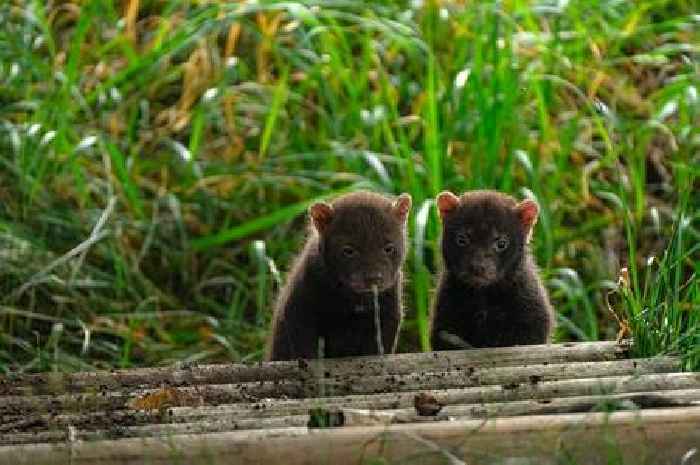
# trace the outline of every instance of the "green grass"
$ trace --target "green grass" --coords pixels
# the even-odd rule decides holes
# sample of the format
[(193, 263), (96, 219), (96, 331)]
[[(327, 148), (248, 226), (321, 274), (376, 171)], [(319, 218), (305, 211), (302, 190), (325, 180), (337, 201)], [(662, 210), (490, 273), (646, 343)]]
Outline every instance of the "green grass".
[(441, 189), (492, 188), (537, 198), (542, 208), (533, 247), (558, 313), (557, 341), (614, 338), (619, 328), (606, 303), (622, 267), (629, 269), (629, 283), (619, 288), (613, 310), (631, 326), (640, 355), (681, 350), (690, 369), (700, 369), (700, 295), (698, 284), (700, 103), (698, 10), (694, 1), (588, 1), (376, 2), (342, 1), (249, 3), (166, 0), (65, 2), (49, 8), (44, 1), (12, 0), (0, 8), (0, 370), (66, 370), (163, 364), (178, 360), (248, 360), (261, 358), (275, 293), (304, 237), (304, 208), (315, 199), (361, 187), (394, 194), (407, 191), (414, 197), (406, 296), (407, 313), (400, 345), (402, 351), (427, 349), (427, 317), (438, 264), (439, 223), (431, 201)]
[[(618, 295), (622, 298), (615, 310), (627, 323), (634, 338), (633, 351), (639, 356), (647, 356), (662, 353), (679, 353), (683, 355), (685, 368), (696, 370), (700, 368), (700, 312), (697, 307), (700, 302), (700, 285), (698, 279), (700, 264), (697, 258), (700, 245), (689, 229), (691, 219), (688, 214), (690, 191), (690, 184), (678, 196), (679, 211), (669, 238), (669, 244), (660, 257), (650, 256), (643, 270), (633, 267), (629, 270), (624, 270), (619, 279)], [(627, 231), (630, 257), (636, 256), (635, 234), (633, 222), (628, 220)], [(677, 174), (681, 182), (690, 182), (694, 179), (683, 166)]]

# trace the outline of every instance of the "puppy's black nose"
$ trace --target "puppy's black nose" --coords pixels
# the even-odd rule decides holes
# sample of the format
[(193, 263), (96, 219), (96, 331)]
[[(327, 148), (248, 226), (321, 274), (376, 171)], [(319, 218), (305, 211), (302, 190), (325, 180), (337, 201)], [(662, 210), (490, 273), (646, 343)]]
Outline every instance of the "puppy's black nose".
[(378, 285), (382, 283), (383, 275), (381, 272), (371, 272), (366, 275), (366, 279), (369, 285)]
[(486, 271), (486, 267), (481, 263), (472, 263), (470, 267), (471, 270), (473, 274), (478, 275), (483, 275)]

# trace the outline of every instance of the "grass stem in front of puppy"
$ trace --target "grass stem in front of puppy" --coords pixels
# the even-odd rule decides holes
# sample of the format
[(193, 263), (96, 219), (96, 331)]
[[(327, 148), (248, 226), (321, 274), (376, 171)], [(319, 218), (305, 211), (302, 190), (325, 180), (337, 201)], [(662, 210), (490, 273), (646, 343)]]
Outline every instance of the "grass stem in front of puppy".
[(377, 346), (379, 355), (384, 355), (384, 347), (382, 339), (381, 322), (380, 316), (379, 293), (378, 288), (375, 284), (372, 288), (374, 305), (375, 326)]

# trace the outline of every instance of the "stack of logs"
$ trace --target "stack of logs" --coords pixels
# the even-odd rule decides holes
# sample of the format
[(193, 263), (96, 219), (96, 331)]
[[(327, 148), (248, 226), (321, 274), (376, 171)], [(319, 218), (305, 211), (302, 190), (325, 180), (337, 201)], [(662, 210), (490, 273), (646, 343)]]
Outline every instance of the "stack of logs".
[(610, 463), (610, 457), (619, 457), (618, 463), (700, 464), (700, 373), (681, 373), (678, 358), (629, 359), (627, 346), (611, 342), (584, 343), (409, 354), (348, 359), (153, 368), (91, 373), (22, 375), (0, 377), (0, 463), (71, 464), (202, 463), (363, 464), (380, 457), (387, 463), (412, 463), (487, 464)]

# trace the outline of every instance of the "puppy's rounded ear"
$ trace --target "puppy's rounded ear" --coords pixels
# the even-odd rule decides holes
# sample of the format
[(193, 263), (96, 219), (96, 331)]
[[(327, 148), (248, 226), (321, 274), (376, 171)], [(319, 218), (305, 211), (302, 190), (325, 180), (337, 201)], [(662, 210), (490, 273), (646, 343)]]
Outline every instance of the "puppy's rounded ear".
[(332, 220), (334, 212), (332, 206), (324, 202), (316, 202), (309, 209), (309, 214), (316, 230), (322, 235)]
[(519, 203), (516, 208), (520, 222), (526, 235), (528, 243), (530, 239), (539, 214), (539, 207), (536, 201), (530, 199), (526, 199)]
[(456, 195), (449, 191), (443, 191), (436, 197), (436, 201), (440, 218), (443, 220), (449, 215), (449, 213), (459, 206), (459, 199)]
[(408, 217), (412, 204), (412, 197), (407, 193), (402, 193), (396, 200), (393, 205), (392, 208), (393, 213), (397, 219), (403, 223), (405, 223)]

